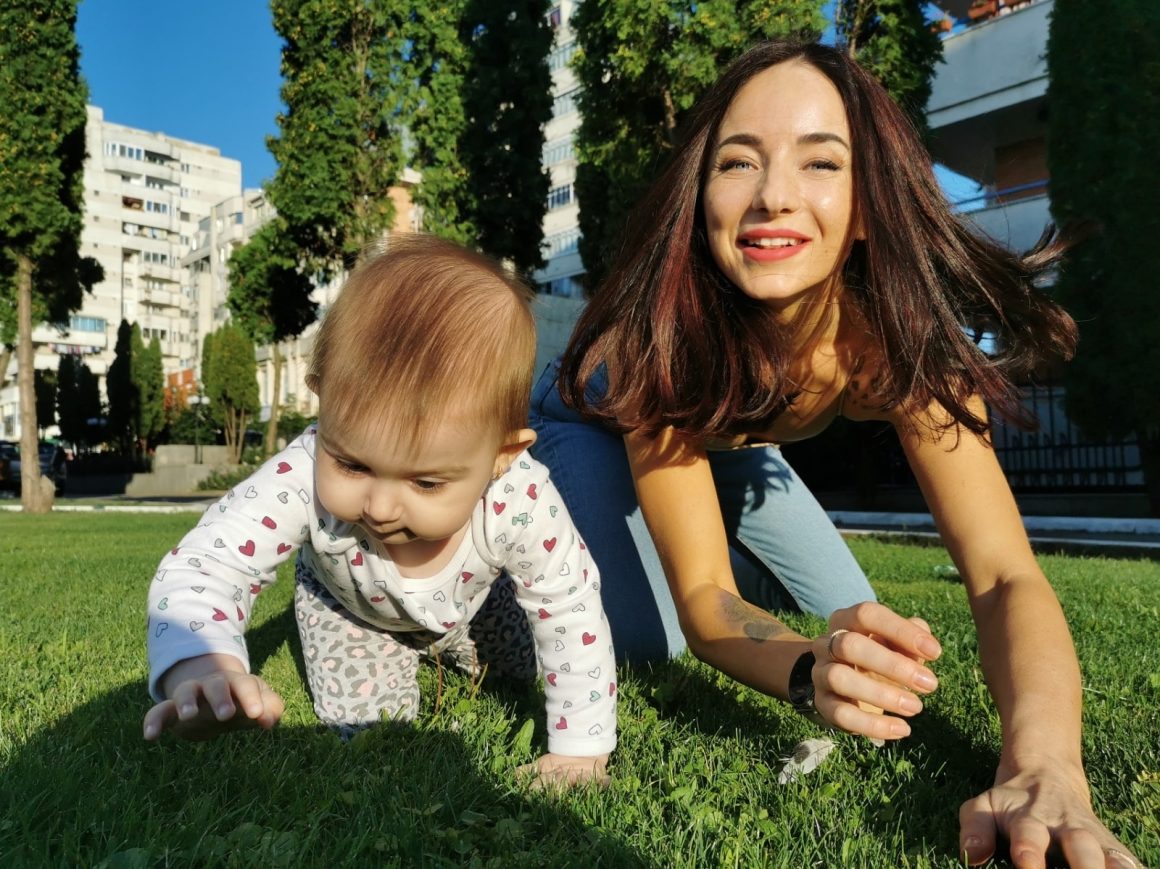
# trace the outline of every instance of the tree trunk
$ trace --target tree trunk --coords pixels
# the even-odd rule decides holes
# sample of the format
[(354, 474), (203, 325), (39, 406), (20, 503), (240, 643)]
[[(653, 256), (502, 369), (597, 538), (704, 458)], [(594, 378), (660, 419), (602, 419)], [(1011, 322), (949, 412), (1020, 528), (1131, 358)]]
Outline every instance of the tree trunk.
[(273, 366), (273, 389), (270, 398), (270, 412), (265, 435), (264, 453), (266, 458), (273, 456), (277, 449), (277, 439), (278, 421), (280, 408), (279, 399), (281, 391), (281, 383), (283, 360), (279, 343), (273, 343), (271, 347)]
[(18, 255), (17, 260), (18, 328), (17, 361), (17, 378), (20, 408), (21, 436), (21, 471), (22, 481), (21, 496), (23, 511), (31, 513), (45, 513), (51, 509), (51, 501), (46, 502), (41, 485), (38, 447), (39, 435), (36, 413), (34, 354), (32, 338), (32, 262), (26, 255)]

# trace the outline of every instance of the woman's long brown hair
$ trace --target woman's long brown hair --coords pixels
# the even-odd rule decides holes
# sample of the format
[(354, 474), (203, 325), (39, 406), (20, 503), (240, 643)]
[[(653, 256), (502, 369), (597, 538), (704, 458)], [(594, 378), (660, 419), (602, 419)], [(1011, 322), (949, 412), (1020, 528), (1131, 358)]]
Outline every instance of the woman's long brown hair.
[[(816, 44), (768, 42), (756, 45), (731, 65), (694, 108), (682, 144), (632, 215), (625, 241), (608, 275), (580, 317), (562, 361), (559, 386), (565, 402), (617, 430), (654, 433), (667, 426), (695, 438), (762, 431), (791, 403), (796, 387), (788, 376), (791, 338), (766, 307), (742, 294), (716, 266), (707, 244), (700, 196), (718, 128), (734, 96), (752, 76), (779, 63), (798, 59), (815, 67), (837, 87), (845, 107), (853, 140), (854, 220), (861, 222), (866, 240), (853, 242), (842, 272), (844, 286), (878, 343), (886, 363), (878, 389), (886, 409), (899, 405), (925, 408), (936, 400), (946, 408), (953, 422), (982, 435), (989, 422), (967, 406), (975, 393), (1006, 418), (1030, 424), (1013, 380), (1052, 356), (1067, 358), (1075, 351), (1076, 327), (1070, 316), (1038, 288), (1065, 248), (1049, 229), (1032, 252), (1022, 257), (979, 234), (953, 213), (934, 176), (931, 160), (915, 129), (878, 82), (841, 51)], [(610, 383), (602, 398), (584, 397), (589, 383), (604, 363), (612, 363)], [(973, 338), (986, 332), (995, 336), (996, 352), (988, 356)]]

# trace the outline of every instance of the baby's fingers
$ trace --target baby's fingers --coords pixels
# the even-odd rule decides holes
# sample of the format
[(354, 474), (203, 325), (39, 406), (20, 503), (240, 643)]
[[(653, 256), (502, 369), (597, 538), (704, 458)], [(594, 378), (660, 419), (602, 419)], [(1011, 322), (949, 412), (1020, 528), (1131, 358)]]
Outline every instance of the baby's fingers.
[(166, 727), (170, 726), (178, 720), (176, 706), (172, 700), (166, 700), (152, 706), (146, 714), (143, 723), (143, 737), (149, 741), (156, 741)]

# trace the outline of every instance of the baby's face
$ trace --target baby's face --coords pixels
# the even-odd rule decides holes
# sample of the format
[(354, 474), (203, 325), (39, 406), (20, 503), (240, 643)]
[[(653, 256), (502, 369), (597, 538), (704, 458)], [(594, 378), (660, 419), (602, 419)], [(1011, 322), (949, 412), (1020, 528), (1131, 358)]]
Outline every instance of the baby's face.
[(337, 519), (362, 526), (366, 532), (393, 552), (415, 541), (436, 542), (446, 540), (466, 526), (479, 499), (493, 477), (507, 467), (501, 456), (502, 437), (450, 420), (431, 428), (416, 446), (389, 431), (328, 431), (323, 417), (319, 426), (316, 484), (320, 503)]

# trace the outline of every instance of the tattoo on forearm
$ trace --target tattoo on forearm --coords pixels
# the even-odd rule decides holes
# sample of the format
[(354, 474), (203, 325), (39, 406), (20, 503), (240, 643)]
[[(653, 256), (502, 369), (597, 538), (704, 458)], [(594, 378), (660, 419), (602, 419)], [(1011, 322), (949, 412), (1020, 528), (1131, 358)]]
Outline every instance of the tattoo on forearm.
[(744, 634), (756, 643), (761, 643), (785, 633), (791, 630), (779, 622), (768, 613), (753, 606), (731, 595), (727, 595), (723, 603), (723, 615), (729, 620), (739, 624)]

